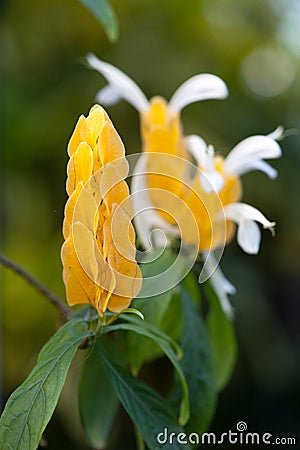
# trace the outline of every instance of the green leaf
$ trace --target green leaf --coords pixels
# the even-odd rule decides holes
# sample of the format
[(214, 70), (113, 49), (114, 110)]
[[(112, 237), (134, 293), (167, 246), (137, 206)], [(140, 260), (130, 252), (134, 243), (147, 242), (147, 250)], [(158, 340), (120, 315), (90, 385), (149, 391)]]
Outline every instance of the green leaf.
[(170, 450), (190, 449), (189, 445), (180, 445), (174, 437), (171, 444), (168, 439), (165, 444), (159, 444), (156, 437), (167, 428), (169, 434), (174, 432), (177, 435), (184, 432), (183, 428), (179, 426), (174, 417), (170, 411), (170, 405), (155, 391), (142, 380), (133, 376), (129, 371), (114, 363), (109, 359), (102, 347), (101, 339), (96, 343), (95, 350), (103, 363), (107, 375), (120, 401), (130, 417), (139, 430), (149, 449), (155, 450), (159, 449)]
[[(199, 311), (188, 293), (182, 288), (183, 324), (183, 330), (181, 344), (184, 356), (181, 362), (181, 366), (185, 373), (190, 395), (190, 419), (186, 426), (186, 430), (191, 433), (194, 432), (201, 434), (206, 430), (214, 412), (216, 400), (216, 393), (214, 380), (213, 363), (209, 339), (205, 324), (200, 315)], [(179, 392), (178, 391), (178, 385), (176, 385), (171, 395), (170, 400), (172, 404), (178, 403)]]
[[(188, 388), (185, 376), (177, 358), (182, 356), (181, 350), (177, 343), (171, 338), (160, 330), (151, 325), (144, 322), (140, 325), (133, 316), (129, 320), (134, 323), (122, 323), (105, 327), (104, 332), (107, 332), (119, 330), (129, 330), (146, 337), (152, 340), (161, 348), (163, 352), (169, 359), (177, 373), (183, 393), (180, 407), (179, 422), (182, 426), (186, 423), (189, 417), (189, 395)], [(176, 355), (174, 352), (173, 347), (180, 355)]]
[(210, 341), (213, 355), (215, 379), (216, 381), (216, 386), (219, 391), (224, 388), (224, 387), (230, 378), (235, 365), (237, 354), (237, 345), (234, 327), (232, 322), (228, 319), (220, 305), (218, 298), (210, 286), (206, 286), (205, 292), (210, 305), (207, 321)]
[[(152, 340), (153, 336), (161, 339), (168, 342), (173, 348), (177, 354), (180, 359), (182, 355), (182, 351), (178, 343), (170, 336), (160, 329), (149, 323), (145, 321), (142, 322), (138, 319), (132, 316), (128, 316), (123, 319), (130, 323), (139, 327), (141, 332), (144, 336), (148, 337)], [(123, 324), (117, 324), (118, 327)]]
[(133, 314), (137, 316), (141, 319), (144, 320), (144, 316), (143, 313), (135, 308), (129, 307), (131, 308), (128, 308), (122, 311), (122, 314), (128, 313)]
[(108, 0), (79, 0), (82, 4), (86, 6), (90, 11), (98, 20), (103, 26), (109, 39), (113, 41), (117, 40), (119, 32), (117, 19), (115, 13)]
[(193, 272), (189, 272), (189, 274), (185, 277), (181, 283), (181, 285), (187, 292), (191, 298), (198, 307), (200, 307), (201, 303), (200, 287), (198, 282)]
[(92, 335), (91, 331), (87, 329), (87, 324), (74, 320), (70, 320), (55, 333), (42, 349), (39, 355), (37, 363), (28, 377), (11, 395), (0, 419), (0, 440), (3, 450), (35, 450), (38, 446), (44, 430), (52, 415), (58, 401), (59, 396), (63, 387), (69, 367), (80, 343), (83, 339)]
[(189, 260), (185, 258), (182, 254), (178, 255), (174, 253), (168, 248), (167, 248), (162, 251), (162, 249), (155, 249), (148, 252), (146, 254), (140, 263), (140, 267), (143, 277), (143, 283), (142, 288), (137, 298), (134, 303), (134, 307), (141, 309), (139, 306), (140, 299), (145, 298), (154, 297), (170, 290), (177, 286), (189, 271)]
[[(83, 428), (89, 441), (94, 448), (106, 448), (110, 436), (118, 406), (118, 400), (104, 370), (103, 364), (99, 360), (99, 358), (94, 351), (88, 355), (81, 372), (79, 387), (79, 409)], [(106, 336), (101, 337), (102, 342), (107, 340)]]
[[(186, 270), (186, 261), (182, 258), (178, 260), (175, 266), (169, 272), (168, 269), (173, 265), (176, 260), (177, 255), (171, 252), (167, 248), (161, 255), (161, 249), (155, 249), (147, 253), (140, 266), (143, 276), (143, 286), (138, 298), (132, 302), (133, 306), (142, 312), (145, 318), (145, 322), (149, 323), (161, 329), (175, 339), (179, 337), (181, 328), (181, 305), (176, 299), (176, 286), (179, 280), (181, 280)], [(133, 372), (138, 373), (144, 362), (149, 361), (162, 356), (162, 349), (149, 340), (134, 334), (128, 334), (127, 340), (130, 363)], [(154, 288), (159, 294), (153, 296)]]
[[(145, 361), (150, 361), (163, 355), (160, 347), (156, 345), (153, 345), (153, 342), (149, 340), (132, 333), (127, 335), (129, 361), (133, 372), (138, 373)], [(143, 314), (146, 322), (152, 324), (157, 327), (160, 327), (166, 311), (170, 306), (170, 302), (173, 303), (172, 299), (173, 291), (169, 291), (155, 297), (145, 299), (137, 300), (135, 304)], [(174, 309), (172, 304), (170, 309)], [(171, 336), (174, 337), (174, 332)]]

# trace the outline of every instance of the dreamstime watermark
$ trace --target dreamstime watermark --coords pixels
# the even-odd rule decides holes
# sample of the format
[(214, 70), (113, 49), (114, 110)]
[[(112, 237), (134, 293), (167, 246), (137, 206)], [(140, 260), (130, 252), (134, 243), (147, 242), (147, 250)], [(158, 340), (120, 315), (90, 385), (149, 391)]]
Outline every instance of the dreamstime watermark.
[(184, 445), (220, 445), (224, 444), (239, 445), (271, 445), (269, 444), (278, 445), (296, 445), (297, 442), (295, 437), (278, 437), (269, 432), (261, 433), (247, 431), (247, 424), (243, 420), (237, 423), (235, 432), (231, 429), (218, 435), (212, 432), (206, 432), (201, 435), (195, 432), (192, 432), (188, 434), (182, 432), (178, 433), (172, 432), (165, 427), (162, 432), (158, 433), (156, 437), (157, 443), (162, 446), (165, 445), (173, 445), (177, 444)]

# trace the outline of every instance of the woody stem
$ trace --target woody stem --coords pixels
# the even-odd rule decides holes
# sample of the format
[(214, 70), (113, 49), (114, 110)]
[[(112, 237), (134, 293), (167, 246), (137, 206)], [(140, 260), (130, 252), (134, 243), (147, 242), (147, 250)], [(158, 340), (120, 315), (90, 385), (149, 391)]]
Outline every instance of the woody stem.
[(61, 318), (64, 320), (66, 320), (71, 310), (67, 305), (62, 302), (56, 294), (52, 292), (24, 269), (19, 265), (15, 263), (0, 253), (0, 263), (22, 277), (45, 297), (59, 310)]

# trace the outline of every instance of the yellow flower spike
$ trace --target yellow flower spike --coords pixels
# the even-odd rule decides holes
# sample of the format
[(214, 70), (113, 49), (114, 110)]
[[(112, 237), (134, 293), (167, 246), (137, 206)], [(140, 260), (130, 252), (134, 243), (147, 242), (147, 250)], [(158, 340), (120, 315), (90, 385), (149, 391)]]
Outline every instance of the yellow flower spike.
[(81, 115), (78, 120), (73, 133), (68, 144), (67, 151), (68, 155), (71, 157), (75, 151), (78, 147), (78, 146), (82, 141), (81, 132), (82, 126), (86, 118), (82, 115)]
[(106, 309), (115, 312), (120, 312), (128, 307), (131, 301), (138, 293), (141, 287), (142, 279), (141, 273), (135, 259), (135, 234), (131, 221), (133, 209), (128, 187), (125, 181), (128, 170), (124, 147), (106, 112), (98, 104), (91, 109), (87, 118), (80, 116), (68, 146), (68, 151), (70, 158), (67, 169), (67, 192), (70, 197), (66, 203), (63, 230), (65, 241), (62, 247), (61, 254), (63, 265), (63, 279), (66, 286), (67, 301), (70, 305), (83, 304), (92, 304), (102, 318)]
[(143, 144), (143, 150), (151, 152), (163, 152), (181, 157), (188, 157), (185, 148), (179, 114), (170, 112), (167, 102), (162, 98), (157, 96), (150, 100), (149, 107), (146, 111), (141, 112), (141, 132)]
[[(176, 211), (177, 203), (175, 197), (168, 194), (171, 193), (181, 198), (186, 190), (186, 185), (189, 181), (188, 177), (187, 166), (184, 160), (189, 160), (189, 156), (185, 148), (184, 140), (182, 132), (179, 114), (172, 114), (168, 107), (167, 101), (160, 97), (155, 97), (149, 101), (149, 109), (141, 113), (141, 131), (143, 151), (148, 153), (147, 178), (147, 184), (150, 191), (149, 195), (153, 203), (157, 208), (164, 219), (173, 224), (175, 221), (171, 216), (163, 211), (170, 210)], [(176, 156), (180, 158), (173, 158), (170, 156)]]
[(122, 142), (118, 134), (116, 134), (115, 130), (111, 122), (106, 121), (103, 126), (98, 142), (97, 147), (99, 153), (99, 157), (103, 166), (113, 161), (115, 161), (124, 156), (124, 147)]
[(82, 303), (89, 304), (90, 300), (94, 298), (98, 287), (82, 268), (81, 264), (76, 256), (76, 252), (74, 246), (73, 235), (70, 234), (63, 245), (61, 255), (64, 266), (63, 275), (63, 279), (66, 286), (66, 291), (68, 302), (71, 306)]
[[(203, 189), (199, 175), (192, 178), (190, 172), (190, 165), (186, 163), (191, 161), (183, 135), (179, 114), (171, 111), (165, 100), (159, 97), (154, 97), (149, 104), (149, 109), (141, 113), (141, 130), (143, 146), (143, 151), (149, 153), (148, 162), (147, 186), (150, 190), (150, 197), (153, 204), (165, 220), (172, 224), (180, 224), (180, 231), (184, 242), (194, 245), (201, 251), (215, 248), (223, 245), (232, 236), (235, 226), (230, 222), (225, 232), (225, 224), (214, 220), (215, 216), (219, 209), (229, 203), (239, 201), (241, 197), (241, 186), (238, 177), (231, 176), (225, 179), (223, 187), (220, 191), (213, 188), (208, 193)], [(217, 156), (213, 161), (215, 171), (223, 178), (223, 158)], [(190, 209), (195, 219), (198, 230), (193, 222), (184, 220), (186, 213), (186, 206)], [(199, 164), (199, 171), (203, 171), (204, 167)], [(182, 199), (180, 203), (176, 198)], [(174, 216), (172, 220), (170, 213)], [(171, 158), (175, 156), (180, 158)]]
[(90, 178), (92, 174), (93, 164), (93, 156), (92, 149), (89, 145), (82, 141), (78, 146), (76, 150), (72, 155), (69, 161), (67, 168), (67, 176), (68, 174), (66, 190), (69, 196), (72, 194), (79, 182), (85, 183)]
[(202, 188), (200, 177), (198, 176), (193, 180), (192, 189), (187, 192), (183, 199), (184, 202), (191, 211), (196, 221), (200, 239), (192, 234), (189, 225), (189, 223), (182, 221), (182, 234), (184, 241), (193, 245), (198, 242), (198, 247), (199, 251), (203, 251), (220, 247), (229, 241), (232, 236), (235, 227), (233, 223), (227, 223), (225, 228), (225, 221), (216, 220), (217, 213), (228, 203), (239, 201), (241, 197), (241, 185), (240, 180), (236, 177), (231, 177), (225, 181), (224, 185), (221, 191), (217, 192), (213, 191), (207, 192)]
[(107, 113), (98, 105), (94, 105), (91, 109), (88, 116), (84, 121), (80, 133), (81, 137), (83, 141), (90, 145), (92, 149), (96, 149), (96, 144), (99, 137), (100, 132), (101, 128), (105, 123), (109, 119)]
[(141, 277), (140, 270), (134, 259), (135, 252), (134, 245), (135, 234), (128, 215), (126, 211), (118, 205), (114, 203), (113, 208), (113, 214), (110, 215), (104, 228), (105, 241), (110, 239), (107, 259), (115, 277), (116, 284), (113, 292), (110, 298), (109, 305), (109, 309), (114, 312), (119, 312), (123, 309), (125, 304), (130, 305), (130, 299), (136, 297), (141, 287)]

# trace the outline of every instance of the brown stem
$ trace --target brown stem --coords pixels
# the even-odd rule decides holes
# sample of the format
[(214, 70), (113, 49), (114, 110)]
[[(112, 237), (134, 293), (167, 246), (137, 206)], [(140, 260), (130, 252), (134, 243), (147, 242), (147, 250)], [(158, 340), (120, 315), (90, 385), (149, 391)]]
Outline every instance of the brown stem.
[(19, 265), (15, 263), (0, 253), (0, 264), (1, 264), (10, 269), (19, 275), (23, 278), (36, 289), (44, 296), (59, 310), (62, 320), (66, 320), (71, 310), (68, 306), (61, 301), (58, 296), (49, 290), (35, 278)]

